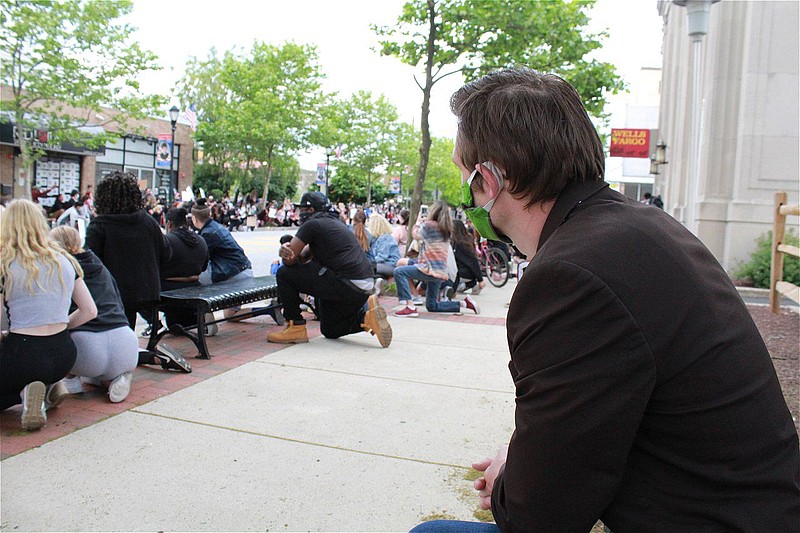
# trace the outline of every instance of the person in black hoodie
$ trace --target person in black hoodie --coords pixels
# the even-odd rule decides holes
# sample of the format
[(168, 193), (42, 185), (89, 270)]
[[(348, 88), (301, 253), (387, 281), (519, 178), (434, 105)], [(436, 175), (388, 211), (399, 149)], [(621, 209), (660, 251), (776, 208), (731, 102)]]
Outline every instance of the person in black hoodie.
[[(166, 225), (167, 233), (164, 238), (171, 250), (171, 258), (161, 264), (160, 273), (162, 290), (169, 290), (197, 285), (200, 273), (204, 271), (208, 264), (209, 258), (208, 248), (204, 239), (187, 228), (187, 209), (180, 207), (174, 207), (169, 209), (166, 215)], [(197, 322), (194, 310), (169, 310), (164, 312), (168, 328), (174, 324), (189, 325)]]
[[(464, 281), (466, 290), (472, 289), (472, 295), (479, 294), (486, 284), (484, 279), (482, 273), (475, 249), (473, 237), (468, 232), (463, 222), (459, 220), (453, 220), (454, 228), (451, 237), (455, 257), (458, 268), (458, 274), (457, 281)], [(453, 291), (458, 289), (457, 283)]]
[(115, 403), (123, 401), (129, 395), (132, 379), (132, 371), (137, 367), (139, 348), (137, 338), (127, 321), (117, 285), (109, 272), (93, 252), (80, 247), (81, 238), (77, 230), (69, 226), (59, 226), (50, 231), (52, 238), (78, 261), (84, 272), (84, 280), (97, 308), (96, 318), (69, 331), (77, 350), (77, 357), (68, 377), (63, 380), (69, 392), (75, 393), (82, 391), (81, 376), (86, 382), (99, 386), (107, 386), (110, 400)]
[[(102, 262), (114, 278), (118, 286), (127, 320), (131, 329), (135, 329), (137, 313), (141, 314), (151, 324), (155, 323), (160, 294), (160, 264), (168, 260), (171, 252), (165, 240), (158, 223), (145, 211), (142, 195), (134, 176), (129, 173), (113, 172), (98, 184), (95, 196), (95, 210), (97, 215), (87, 227), (85, 244)], [(172, 368), (190, 372), (190, 366), (180, 355), (162, 349), (163, 353), (140, 351), (140, 364), (160, 363), (164, 368)]]

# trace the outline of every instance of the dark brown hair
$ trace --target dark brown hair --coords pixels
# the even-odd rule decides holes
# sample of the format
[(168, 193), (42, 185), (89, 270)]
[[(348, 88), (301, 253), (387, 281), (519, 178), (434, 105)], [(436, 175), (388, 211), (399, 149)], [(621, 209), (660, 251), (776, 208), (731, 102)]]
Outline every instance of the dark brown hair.
[(509, 184), (508, 191), (517, 198), (526, 199), (528, 205), (556, 198), (566, 185), (573, 182), (600, 181), (604, 175), (604, 154), (600, 139), (575, 89), (567, 82), (556, 75), (540, 73), (530, 69), (509, 69), (495, 72), (466, 85), (452, 95), (451, 109), (458, 119), (457, 147), (458, 155), (468, 170), (487, 160), (496, 163), (504, 172)]
[(431, 206), (428, 213), (428, 220), (434, 221), (438, 224), (439, 230), (442, 234), (445, 240), (450, 240), (453, 229), (453, 223), (448, 204), (442, 200), (436, 200)]
[(474, 240), (473, 236), (468, 232), (464, 224), (461, 220), (455, 219), (453, 221), (453, 231), (451, 237), (451, 243), (455, 246), (459, 246), (470, 255), (474, 257), (477, 257)]

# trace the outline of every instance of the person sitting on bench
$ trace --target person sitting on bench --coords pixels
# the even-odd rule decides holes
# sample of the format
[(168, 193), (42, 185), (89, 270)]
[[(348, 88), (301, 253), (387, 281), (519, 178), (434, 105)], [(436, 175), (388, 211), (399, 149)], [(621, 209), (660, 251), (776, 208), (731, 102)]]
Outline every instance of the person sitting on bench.
[[(188, 214), (187, 210), (181, 207), (173, 207), (168, 210), (166, 216), (166, 232), (165, 239), (172, 252), (170, 259), (162, 263), (160, 268), (161, 284), (162, 291), (170, 290), (198, 285), (200, 274), (207, 268), (209, 261), (209, 254), (207, 244), (202, 237), (188, 228), (187, 220)], [(169, 310), (164, 313), (167, 326), (170, 329), (174, 325), (191, 326), (197, 322), (194, 310)]]
[[(253, 274), (251, 262), (226, 228), (210, 218), (210, 211), (205, 198), (199, 198), (192, 208), (192, 223), (206, 243), (209, 255), (209, 265), (199, 276), (199, 282), (202, 286), (225, 281), (252, 278)], [(232, 307), (223, 311), (225, 318), (229, 319), (236, 316), (242, 308)]]
[(268, 341), (278, 343), (300, 343), (308, 341), (305, 319), (300, 315), (301, 293), (314, 296), (316, 309), (319, 316), (321, 333), (328, 338), (336, 338), (363, 331), (376, 335), (383, 348), (391, 344), (392, 332), (385, 310), (378, 304), (378, 297), (372, 293), (374, 286), (372, 267), (354, 235), (340, 219), (337, 212), (326, 210), (326, 197), (318, 192), (306, 192), (295, 206), (298, 210), (301, 224), (296, 234), (290, 242), (281, 246), (280, 255), (284, 264), (276, 273), (278, 294), (288, 326), (283, 331), (268, 333)]

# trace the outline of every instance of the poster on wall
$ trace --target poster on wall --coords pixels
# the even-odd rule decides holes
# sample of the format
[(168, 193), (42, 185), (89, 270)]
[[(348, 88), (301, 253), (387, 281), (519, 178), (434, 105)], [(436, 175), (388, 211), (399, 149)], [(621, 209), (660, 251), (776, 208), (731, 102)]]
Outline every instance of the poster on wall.
[(171, 135), (165, 134), (159, 134), (156, 149), (156, 168), (165, 169), (169, 169), (171, 165), (172, 149)]

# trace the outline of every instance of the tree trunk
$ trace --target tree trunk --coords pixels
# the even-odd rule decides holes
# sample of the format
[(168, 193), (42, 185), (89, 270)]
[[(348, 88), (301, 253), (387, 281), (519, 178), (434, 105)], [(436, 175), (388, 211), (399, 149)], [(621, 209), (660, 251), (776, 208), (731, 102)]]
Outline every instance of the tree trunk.
[(367, 172), (367, 189), (366, 204), (365, 208), (371, 205), (371, 173)]
[[(17, 133), (21, 156), (20, 157), (21, 167), (20, 171), (15, 169), (15, 174), (23, 175), (22, 192), (20, 198), (29, 200), (33, 200), (31, 192), (32, 184), (33, 164), (32, 149), (26, 137), (23, 129), (24, 119), (24, 109), (18, 109), (15, 116)], [(12, 191), (15, 184), (16, 186), (17, 175), (12, 176)]]
[[(432, 72), (435, 47), (436, 26), (435, 21), (435, 0), (427, 0), (429, 19), (429, 34), (427, 42), (427, 55), (425, 71), (425, 84), (423, 90), (423, 100), (421, 116), (421, 126), (422, 140), (420, 148), (420, 160), (417, 172), (412, 198), (409, 225), (409, 235), (417, 217), (420, 209), (432, 141), (431, 140), (429, 122), (430, 98), (433, 82)], [(413, 239), (408, 238), (409, 247)]]

